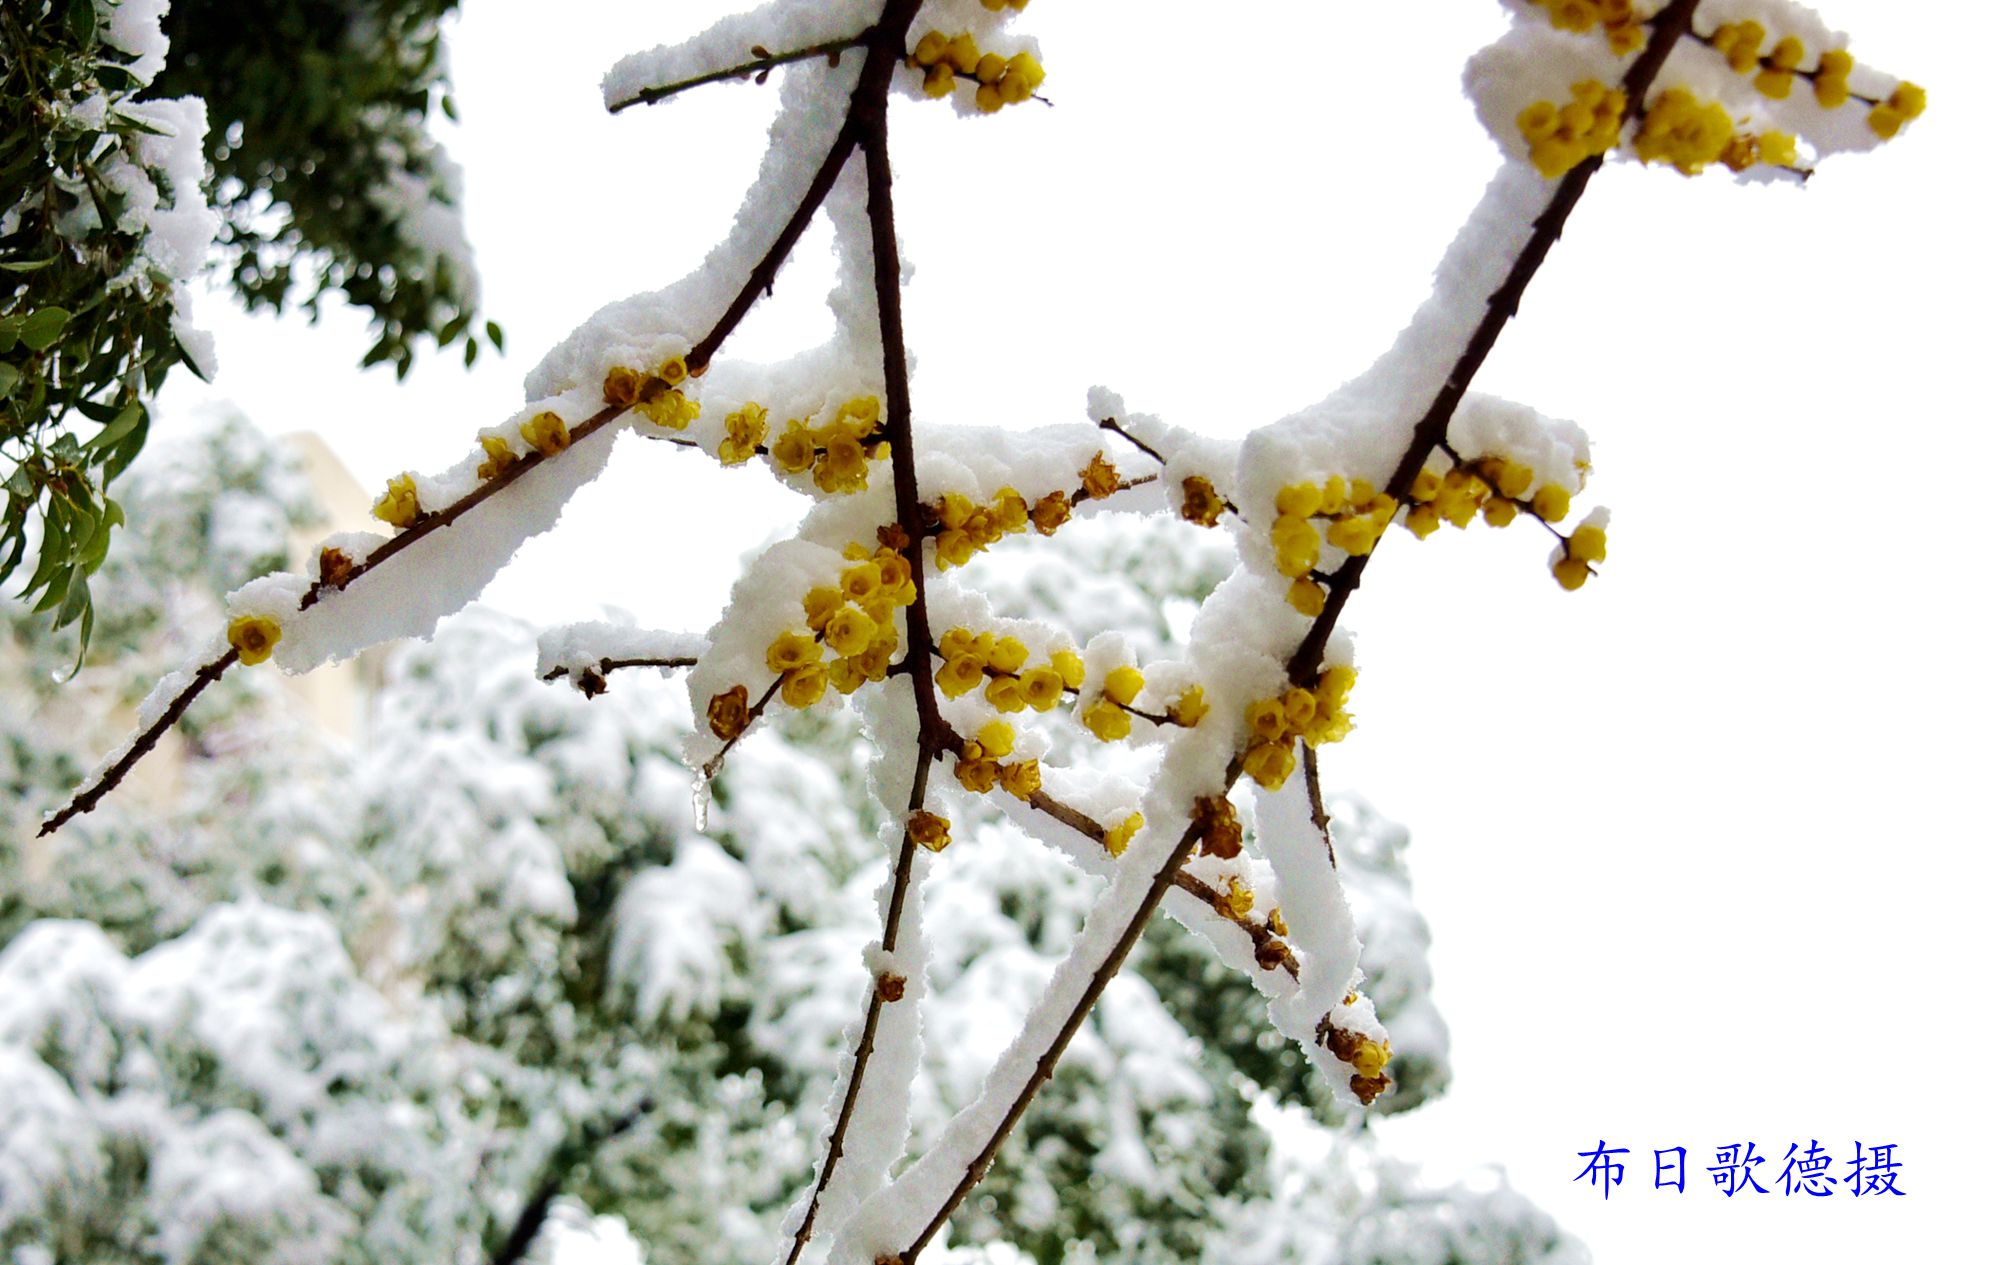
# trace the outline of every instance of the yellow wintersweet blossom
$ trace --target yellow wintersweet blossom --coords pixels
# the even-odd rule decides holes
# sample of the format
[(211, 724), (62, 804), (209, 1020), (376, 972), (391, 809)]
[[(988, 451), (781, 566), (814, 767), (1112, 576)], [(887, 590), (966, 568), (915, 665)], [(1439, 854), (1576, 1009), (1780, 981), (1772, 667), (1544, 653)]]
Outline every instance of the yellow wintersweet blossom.
[(911, 814), (908, 825), (910, 835), (915, 842), (933, 852), (942, 852), (951, 842), (949, 820), (941, 816), (920, 810)]
[(1319, 558), (1320, 538), (1312, 524), (1303, 517), (1281, 514), (1274, 521), (1270, 534), (1276, 553), (1276, 565), (1280, 573), (1293, 578), (1302, 577), (1314, 567)]
[(372, 508), (373, 517), (399, 529), (411, 526), (422, 514), (413, 474), (406, 472), (391, 479), (383, 496), (377, 500)]
[(1570, 537), (1567, 546), (1569, 556), (1591, 563), (1604, 562), (1606, 555), (1606, 533), (1601, 526), (1587, 523), (1576, 528)]
[(1202, 476), (1197, 475), (1184, 478), (1182, 484), (1183, 497), (1180, 512), (1182, 518), (1204, 527), (1212, 527), (1217, 524), (1225, 508), (1224, 500), (1210, 480)]
[(963, 753), (954, 765), (954, 774), (965, 788), (976, 793), (983, 794), (993, 789), (1001, 773), (1001, 768), (997, 760), (986, 757), (977, 743), (966, 743)]
[(1765, 68), (1758, 71), (1753, 80), (1754, 87), (1765, 96), (1780, 100), (1788, 98), (1795, 78), (1794, 72), (1803, 60), (1805, 51), (1803, 43), (1795, 36), (1786, 36), (1779, 41), (1764, 59)]
[(844, 605), (844, 594), (833, 587), (819, 586), (808, 591), (802, 602), (807, 624), (814, 632), (822, 632), (832, 615)]
[(1392, 1051), (1387, 1044), (1371, 1040), (1364, 1040), (1351, 1062), (1360, 1076), (1371, 1079), (1380, 1075), (1391, 1057)]
[(519, 457), (504, 437), (483, 434), (480, 438), (481, 447), (487, 459), (478, 466), (476, 473), (482, 481), (494, 478), (504, 473), (518, 463)]
[(848, 434), (837, 434), (826, 437), (823, 451), (814, 470), (814, 483), (823, 491), (834, 494), (845, 494), (865, 490), (868, 480), (867, 455), (858, 439)]
[(843, 606), (830, 617), (824, 629), (825, 644), (843, 658), (860, 654), (867, 650), (877, 634), (878, 626), (867, 614), (853, 606)]
[(1924, 89), (1912, 83), (1899, 83), (1888, 98), (1873, 108), (1866, 119), (1870, 128), (1882, 140), (1892, 139), (1911, 121), (1923, 113), (1927, 104), (1927, 95)]
[(1100, 450), (1090, 460), (1084, 469), (1080, 472), (1083, 490), (1090, 499), (1103, 499), (1112, 495), (1118, 488), (1119, 474), (1115, 467), (1106, 457), (1105, 453)]
[(1109, 742), (1129, 737), (1132, 727), (1132, 717), (1108, 698), (1100, 698), (1087, 707), (1080, 718), (1083, 725), (1101, 741)]
[(779, 635), (767, 649), (767, 666), (773, 673), (782, 673), (807, 664), (817, 663), (824, 657), (820, 643), (812, 637), (787, 630)]
[(1023, 697), (1028, 706), (1039, 712), (1047, 712), (1061, 701), (1064, 689), (1063, 679), (1053, 667), (1039, 667), (1026, 670), (1018, 679)]
[(983, 666), (977, 659), (964, 655), (948, 658), (936, 674), (936, 683), (947, 698), (956, 698), (978, 687), (984, 678)]
[(1571, 101), (1562, 105), (1546, 100), (1533, 103), (1516, 116), (1516, 125), (1527, 145), (1530, 160), (1544, 177), (1553, 179), (1564, 174), (1588, 158), (1609, 151), (1618, 141), (1627, 99), (1623, 92), (1593, 79), (1571, 84)]
[(790, 669), (784, 673), (779, 695), (787, 705), (796, 708), (806, 708), (817, 702), (823, 696), (829, 680), (828, 672), (820, 663), (814, 662)]
[(1321, 485), (1307, 482), (1287, 486), (1279, 491), (1274, 501), (1279, 514), (1306, 518), (1321, 510), (1323, 498)]
[(1191, 685), (1168, 708), (1168, 716), (1172, 722), (1183, 727), (1196, 727), (1210, 710), (1202, 685)]
[(1013, 727), (1004, 721), (995, 720), (982, 727), (977, 734), (977, 741), (986, 755), (997, 758), (1004, 758), (1012, 754), (1016, 736)]
[(1281, 742), (1287, 735), (1290, 729), (1285, 707), (1281, 698), (1255, 700), (1246, 706), (1245, 715), (1247, 728), (1256, 738), (1266, 742)]
[(1060, 491), (1054, 491), (1038, 499), (1030, 509), (1030, 521), (1038, 533), (1045, 536), (1052, 535), (1071, 519), (1072, 507), (1069, 498)]
[(1244, 756), (1243, 770), (1268, 791), (1279, 789), (1291, 775), (1296, 765), (1296, 759), (1291, 743), (1265, 743), (1253, 745)]
[(767, 432), (767, 411), (760, 405), (752, 403), (725, 417), (725, 436), (718, 448), (718, 458), (723, 465), (734, 466), (747, 463), (762, 443)]
[(634, 408), (651, 421), (673, 430), (682, 430), (701, 414), (701, 403), (690, 399), (661, 377), (647, 378), (641, 385)]
[(544, 458), (551, 458), (559, 454), (569, 446), (571, 438), (567, 424), (561, 416), (553, 412), (545, 411), (538, 413), (522, 424), (519, 429), (522, 439)]
[(1077, 689), (1081, 687), (1085, 676), (1085, 666), (1080, 656), (1071, 650), (1059, 650), (1051, 656), (1050, 665), (1059, 675), (1064, 686), (1069, 689)]
[(1038, 760), (1028, 759), (1001, 767), (999, 779), (1001, 787), (1016, 798), (1027, 801), (1042, 787)]
[(247, 666), (261, 664), (269, 659), (282, 636), (282, 629), (275, 621), (261, 615), (241, 615), (232, 620), (227, 630), (228, 643), (236, 650), (239, 662)]
[(1021, 679), (1013, 676), (996, 676), (988, 681), (984, 694), (985, 699), (1000, 712), (1011, 714), (1020, 712), (1030, 705)]
[(811, 468), (817, 456), (817, 449), (810, 430), (802, 420), (792, 418), (769, 449), (770, 459), (777, 468), (786, 473), (801, 473)]
[(1286, 595), (1287, 603), (1302, 614), (1311, 617), (1316, 617), (1323, 611), (1327, 598), (1327, 591), (1310, 579), (1302, 577), (1294, 580), (1288, 588)]
[(643, 381), (642, 376), (627, 367), (613, 367), (604, 378), (603, 395), (607, 403), (618, 408), (629, 408), (638, 402)]
[(711, 697), (706, 709), (706, 717), (712, 733), (725, 742), (736, 738), (748, 727), (749, 711), (747, 688), (740, 684)]
[(1223, 898), (1225, 904), (1238, 919), (1247, 916), (1254, 906), (1255, 899), (1254, 892), (1237, 876), (1232, 874), (1227, 877)]
[(1735, 134), (1729, 112), (1717, 102), (1702, 102), (1686, 89), (1675, 87), (1664, 90), (1648, 109), (1633, 147), (1639, 158), (1647, 163), (1666, 162), (1687, 176), (1698, 175), (1708, 164), (1718, 161)]
[(1114, 669), (1107, 674), (1103, 686), (1103, 693), (1117, 704), (1130, 706), (1144, 686), (1144, 677), (1136, 668), (1126, 665)]
[(1039, 62), (1028, 52), (1020, 52), (1008, 59), (1004, 73), (996, 86), (1001, 100), (1005, 104), (1018, 104), (1030, 99), (1045, 79), (1045, 72)]
[(1536, 491), (1531, 503), (1532, 512), (1538, 517), (1550, 523), (1559, 522), (1568, 516), (1571, 505), (1571, 496), (1567, 489), (1555, 484), (1546, 484)]
[(1850, 99), (1849, 76), (1855, 64), (1852, 54), (1843, 49), (1831, 49), (1822, 54), (1819, 67), (1813, 74), (1813, 83), (1816, 101), (1822, 108), (1831, 109), (1844, 105)]
[(991, 666), (1001, 672), (1018, 673), (1024, 666), (1028, 656), (1027, 648), (1017, 637), (1005, 636), (994, 641), (988, 660)]
[(1117, 826), (1106, 832), (1105, 845), (1111, 856), (1115, 858), (1121, 856), (1131, 841), (1143, 826), (1144, 818), (1140, 813), (1132, 813), (1121, 821)]

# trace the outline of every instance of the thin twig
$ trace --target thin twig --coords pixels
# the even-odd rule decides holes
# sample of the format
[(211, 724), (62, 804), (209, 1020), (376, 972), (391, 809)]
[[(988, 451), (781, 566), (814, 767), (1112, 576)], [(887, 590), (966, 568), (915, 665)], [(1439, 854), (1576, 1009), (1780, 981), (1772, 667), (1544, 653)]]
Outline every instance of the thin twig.
[(844, 37), (782, 53), (765, 52), (749, 61), (673, 83), (651, 87), (609, 105), (607, 110), (614, 115), (636, 104), (653, 104), (688, 90), (711, 83), (756, 76), (761, 84), (764, 76), (779, 66), (824, 56), (837, 66), (840, 52), (867, 43), (871, 32), (865, 31), (857, 35)]
[(1325, 846), (1330, 866), (1337, 870), (1337, 859), (1330, 828), (1330, 820), (1326, 810), (1319, 773), (1319, 764), (1316, 747), (1307, 742), (1304, 747), (1302, 774), (1305, 780), (1311, 819)]
[(1099, 420), (1098, 426), (1119, 435), (1141, 451), (1163, 466), (1167, 464), (1166, 459), (1152, 446), (1123, 427), (1115, 417), (1107, 417)]
[(48, 835), (74, 817), (91, 811), (102, 797), (121, 782), (126, 775), (158, 742), (163, 735), (185, 712), (197, 696), (239, 660), (238, 651), (233, 647), (221, 656), (198, 669), (194, 678), (174, 698), (167, 707), (133, 742), (124, 754), (101, 774), (92, 785), (74, 797), (60, 810), (45, 820), (37, 832), (37, 838)]
[[(588, 698), (594, 698), (607, 691), (606, 677), (614, 671), (636, 667), (649, 667), (666, 670), (696, 666), (698, 660), (692, 657), (646, 658), (607, 658), (599, 659), (596, 665), (584, 669), (576, 675), (575, 687)], [(568, 666), (558, 665), (544, 674), (541, 679), (547, 682), (553, 682), (571, 674)]]

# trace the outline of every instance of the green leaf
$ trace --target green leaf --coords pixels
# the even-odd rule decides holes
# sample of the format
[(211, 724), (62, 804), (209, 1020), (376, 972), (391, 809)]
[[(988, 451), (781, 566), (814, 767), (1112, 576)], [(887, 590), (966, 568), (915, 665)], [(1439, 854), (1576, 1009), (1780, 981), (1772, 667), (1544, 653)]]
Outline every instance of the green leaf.
[(61, 257), (52, 255), (46, 258), (37, 260), (15, 261), (0, 262), (0, 270), (21, 273), (37, 271), (56, 262)]
[(21, 377), (20, 371), (11, 364), (0, 363), (0, 399), (10, 395)]
[(489, 320), (485, 324), (485, 332), (496, 352), (504, 352), (504, 332), (501, 326), (495, 321)]
[(146, 418), (146, 411), (143, 405), (135, 401), (124, 408), (86, 446), (87, 451), (100, 452), (110, 449), (134, 431)]
[(19, 336), (22, 343), (34, 351), (44, 351), (58, 340), (65, 325), (70, 317), (70, 313), (62, 307), (43, 307), (27, 317), (21, 326)]
[(79, 619), (91, 609), (91, 598), (87, 574), (79, 568), (73, 571), (53, 626), (59, 629)]
[(68, 26), (77, 43), (87, 50), (94, 46), (96, 39), (96, 6), (93, 0), (70, 0), (67, 13)]

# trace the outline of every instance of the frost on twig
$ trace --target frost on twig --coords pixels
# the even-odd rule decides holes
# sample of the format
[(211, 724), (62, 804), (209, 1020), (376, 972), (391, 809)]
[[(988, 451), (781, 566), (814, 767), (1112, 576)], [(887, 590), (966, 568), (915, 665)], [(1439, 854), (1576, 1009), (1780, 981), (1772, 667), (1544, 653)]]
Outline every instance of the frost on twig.
[[(876, 755), (870, 779), (884, 819), (881, 928), (811, 1184), (795, 1204), (777, 1257), (788, 1265), (831, 1236), (834, 1260), (911, 1264), (973, 1190), (1161, 906), (1257, 985), (1274, 1027), (1299, 1046), (1342, 1104), (1361, 1109), (1390, 1091), (1391, 1037), (1364, 988), (1363, 953), (1318, 784), (1318, 747), (1347, 738), (1358, 666), (1340, 618), (1383, 534), (1536, 519), (1557, 538), (1549, 569), (1566, 589), (1582, 586), (1605, 560), (1605, 510), (1571, 517), (1590, 465), (1581, 429), (1469, 389), (1596, 171), (1614, 154), (1692, 174), (1716, 165), (1754, 181), (1891, 138), (1922, 110), (1922, 92), (1862, 69), (1806, 11), (1778, 0), (1739, 3), (1787, 33), (1766, 53), (1759, 21), (1698, 22), (1696, 0), (1624, 7), (1510, 2), (1516, 23), (1468, 68), (1467, 87), (1507, 160), (1445, 256), (1433, 294), (1377, 363), (1323, 400), (1229, 443), (1173, 428), (1094, 390), (1086, 422), (1015, 432), (944, 426), (923, 416), (910, 391), (889, 125), (891, 91), (988, 115), (1031, 98), (1043, 72), (1032, 42), (1010, 33), (1013, 3), (780, 0), (681, 45), (621, 62), (605, 83), (613, 109), (721, 78), (782, 73), (770, 146), (737, 223), (698, 271), (665, 289), (611, 304), (551, 352), (528, 378), (528, 405), (443, 476), (394, 480), (376, 510), (395, 536), (327, 542), (318, 577), (267, 577), (232, 597), (231, 654), (299, 670), (393, 635), (420, 635), (459, 604), (609, 456), (609, 432), (627, 430), (769, 474), (811, 502), (794, 532), (753, 558), (713, 627), (697, 639), (578, 627), (545, 644), (538, 672), (594, 691), (618, 665), (684, 666), (697, 726), (687, 763), (711, 775), (772, 709), (813, 710), (852, 696)], [(1105, 884), (1071, 949), (971, 1104), (901, 1173), (926, 982), (919, 911), (929, 856), (954, 845), (949, 804), (991, 805)], [(1234, 568), (1202, 598), (1181, 652), (1143, 658), (1121, 631), (1001, 617), (965, 570), (980, 556), (1112, 511), (1176, 519), (1230, 542)], [(779, 365), (746, 365), (721, 351), (821, 209), (831, 219), (837, 259), (832, 339)], [(1111, 773), (1061, 754), (1086, 741), (1131, 755)]]

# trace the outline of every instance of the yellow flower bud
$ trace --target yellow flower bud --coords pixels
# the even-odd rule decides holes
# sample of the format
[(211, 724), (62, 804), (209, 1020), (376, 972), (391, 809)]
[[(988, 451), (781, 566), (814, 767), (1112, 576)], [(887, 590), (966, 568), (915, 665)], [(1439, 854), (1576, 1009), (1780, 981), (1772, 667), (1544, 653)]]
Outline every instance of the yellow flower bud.
[(996, 720), (990, 722), (981, 728), (977, 735), (977, 741), (986, 754), (996, 758), (1004, 758), (1012, 753), (1016, 737), (1013, 727), (1004, 721)]
[(1115, 858), (1120, 856), (1144, 824), (1143, 815), (1134, 812), (1122, 820), (1117, 826), (1106, 832), (1105, 845), (1110, 855)]
[(1104, 694), (1118, 704), (1131, 705), (1144, 685), (1144, 677), (1138, 670), (1130, 666), (1120, 666), (1107, 674), (1103, 686)]
[(911, 814), (908, 825), (908, 830), (913, 841), (933, 852), (942, 852), (951, 842), (948, 818), (920, 810)]
[(403, 473), (391, 479), (383, 496), (377, 500), (372, 509), (373, 517), (399, 529), (413, 525), (422, 514), (412, 473)]
[(1101, 741), (1114, 741), (1128, 737), (1132, 727), (1131, 716), (1108, 699), (1099, 699), (1084, 710), (1080, 720), (1086, 728)]

